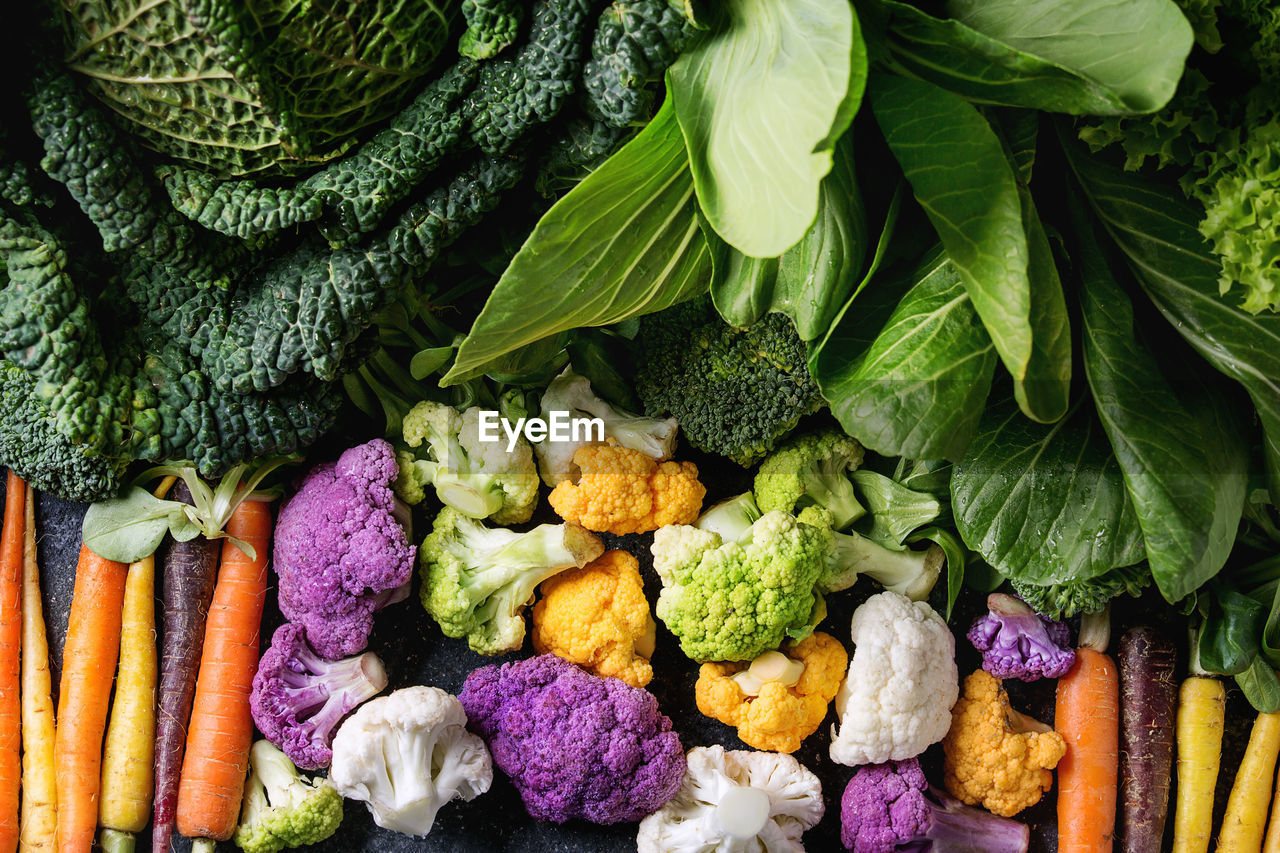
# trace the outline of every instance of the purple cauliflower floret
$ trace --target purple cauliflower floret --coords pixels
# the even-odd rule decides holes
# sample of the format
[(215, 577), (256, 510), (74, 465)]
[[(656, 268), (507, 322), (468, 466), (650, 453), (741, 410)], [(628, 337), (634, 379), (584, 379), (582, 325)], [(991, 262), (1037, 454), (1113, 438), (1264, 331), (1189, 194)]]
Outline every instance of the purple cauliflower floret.
[(347, 715), (363, 702), (378, 694), (388, 683), (382, 661), (372, 652), (337, 661), (324, 660), (309, 647), (302, 626), (287, 622), (275, 631), (270, 646), (261, 659), (252, 687), (251, 710), (255, 724), (267, 739), (276, 745), (301, 769), (316, 770), (328, 766), (332, 757), (331, 745), (338, 726)]
[(415, 553), (397, 516), (399, 505), (390, 485), (399, 473), (392, 446), (381, 438), (346, 450), (336, 462), (319, 464), (306, 475), (296, 493), (281, 507), (275, 531), (274, 565), (279, 578), (279, 606), (286, 618), (303, 626), (311, 646), (323, 657), (334, 659), (358, 653), (367, 647), (376, 610), (407, 597)]
[(1026, 853), (1029, 843), (1029, 830), (1025, 825), (966, 805), (939, 790), (930, 788), (917, 758), (860, 767), (846, 787), (841, 800), (841, 836), (844, 846), (855, 853), (890, 853), (899, 849), (927, 850), (931, 853)]
[(556, 655), (547, 654), (512, 663), (487, 665), (470, 673), (459, 696), (472, 728), (486, 740), (495, 764), (511, 778), (532, 818), (560, 823), (575, 817), (601, 824), (636, 821), (658, 810), (677, 793), (686, 769), (685, 753), (669, 718), (660, 712), (655, 697), (645, 690), (630, 686), (617, 679), (595, 677)]
[(1045, 678), (1057, 678), (1067, 674), (1075, 661), (1075, 651), (1071, 648), (1068, 628), (1063, 622), (1051, 620), (1036, 613), (1026, 603), (1011, 595), (994, 593), (988, 597), (989, 613), (976, 619), (966, 636), (983, 657), (982, 668), (999, 679), (1017, 678), (1027, 682)]

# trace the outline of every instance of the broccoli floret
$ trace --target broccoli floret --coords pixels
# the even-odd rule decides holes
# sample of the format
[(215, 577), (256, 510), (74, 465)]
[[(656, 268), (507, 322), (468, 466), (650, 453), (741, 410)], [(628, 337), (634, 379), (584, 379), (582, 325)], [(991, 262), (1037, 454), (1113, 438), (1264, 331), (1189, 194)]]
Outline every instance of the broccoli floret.
[(539, 484), (530, 445), (521, 437), (511, 452), (507, 452), (507, 440), (481, 441), (479, 423), (480, 407), (470, 407), (461, 414), (445, 403), (423, 401), (414, 406), (404, 418), (402, 425), (403, 437), (411, 451), (397, 451), (397, 462), (401, 472), (394, 486), (398, 496), (411, 505), (422, 501), (427, 485), (432, 485), (441, 502), (472, 518), (490, 518), (497, 524), (522, 523), (530, 518), (537, 502)]
[(336, 729), (346, 715), (361, 703), (379, 693), (388, 683), (382, 661), (372, 652), (336, 661), (322, 659), (307, 644), (304, 627), (287, 622), (275, 631), (270, 648), (264, 653), (253, 680), (251, 709), (255, 724), (268, 740), (280, 747), (301, 768), (314, 770), (327, 766), (332, 756), (331, 746)]
[(1153, 581), (1149, 567), (1145, 563), (1114, 569), (1098, 577), (1043, 586), (1011, 578), (1010, 583), (1019, 596), (1037, 612), (1051, 619), (1060, 620), (1079, 614), (1101, 611), (1111, 599), (1123, 594), (1137, 597)]
[(499, 654), (520, 648), (526, 632), (523, 611), (541, 582), (567, 569), (582, 567), (603, 554), (604, 546), (596, 536), (574, 524), (542, 525), (523, 533), (487, 527), (447, 506), (435, 517), (433, 529), (419, 548), (422, 604), (449, 637), (466, 637), (472, 649), (482, 654)]
[[(598, 418), (602, 421), (604, 439), (612, 439), (622, 446), (645, 454), (657, 460), (668, 460), (674, 452), (678, 426), (674, 418), (661, 419), (638, 416), (610, 404), (595, 394), (587, 378), (575, 373), (570, 365), (549, 384), (541, 399), (542, 418), (550, 418), (552, 412), (567, 412), (571, 418)], [(534, 447), (543, 481), (553, 487), (565, 480), (578, 480), (572, 457), (579, 447), (603, 442), (584, 436), (581, 441), (540, 442)]]
[(833, 526), (841, 531), (867, 512), (858, 500), (848, 473), (857, 468), (864, 456), (864, 450), (860, 443), (835, 426), (792, 439), (776, 450), (762, 463), (754, 481), (755, 500), (762, 511), (794, 512), (809, 506), (821, 506), (831, 514)]
[(115, 497), (121, 485), (121, 475), (128, 462), (91, 454), (86, 446), (73, 443), (58, 431), (54, 420), (35, 391), (35, 382), (29, 374), (8, 362), (0, 360), (0, 411), (5, 412), (0, 422), (0, 464), (15, 471), (34, 488), (71, 501), (94, 502)]
[(642, 318), (638, 342), (638, 370), (636, 388), (650, 416), (675, 415), (690, 442), (699, 449), (723, 455), (746, 467), (769, 452), (806, 415), (818, 410), (824, 403), (808, 370), (806, 348), (788, 317), (771, 313), (745, 329), (732, 328), (718, 317), (709, 299), (699, 299)]
[(246, 782), (240, 823), (232, 840), (246, 853), (276, 853), (285, 848), (316, 844), (329, 838), (335, 833), (343, 818), (343, 799), (327, 779), (309, 781), (300, 776), (296, 767), (285, 754), (265, 739), (253, 744), (250, 754), (250, 774)]

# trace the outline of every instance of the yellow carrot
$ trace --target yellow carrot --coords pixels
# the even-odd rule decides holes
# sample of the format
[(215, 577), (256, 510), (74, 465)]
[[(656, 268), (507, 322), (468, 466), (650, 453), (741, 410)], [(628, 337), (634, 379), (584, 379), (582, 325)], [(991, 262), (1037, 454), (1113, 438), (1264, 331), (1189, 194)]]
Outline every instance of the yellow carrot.
[(1266, 836), (1263, 845), (1263, 853), (1280, 853), (1280, 777), (1276, 783), (1274, 798), (1271, 805), (1271, 815)]
[(36, 853), (53, 850), (56, 830), (56, 781), (54, 763), (55, 722), (47, 639), (40, 592), (35, 533), (34, 494), (28, 485), (23, 562), (21, 665), (22, 783), (19, 853)]
[(1280, 749), (1280, 713), (1259, 713), (1255, 721), (1246, 751), (1235, 777), (1220, 832), (1217, 849), (1220, 853), (1259, 853), (1262, 847), (1271, 786)]
[(1180, 688), (1176, 724), (1177, 756), (1177, 800), (1174, 823), (1173, 853), (1206, 853), (1211, 837), (1214, 794), (1220, 762), (1225, 713), (1225, 690), (1219, 679), (1194, 675), (1184, 680)]
[(102, 827), (101, 842), (106, 853), (123, 853), (134, 850), (134, 834), (142, 830), (150, 820), (153, 785), (157, 660), (154, 603), (155, 560), (152, 555), (130, 566), (126, 585), (120, 657), (111, 719), (106, 735), (103, 760), (99, 822)]
[[(155, 562), (153, 554), (130, 566), (126, 583), (122, 622), (120, 654), (113, 707), (104, 745), (99, 822), (103, 829), (100, 842), (106, 853), (129, 853), (135, 846), (134, 834), (145, 828), (151, 817), (156, 720), (155, 715), (158, 672), (154, 602)], [(176, 481), (176, 476), (167, 476), (152, 492), (157, 498), (163, 498)]]

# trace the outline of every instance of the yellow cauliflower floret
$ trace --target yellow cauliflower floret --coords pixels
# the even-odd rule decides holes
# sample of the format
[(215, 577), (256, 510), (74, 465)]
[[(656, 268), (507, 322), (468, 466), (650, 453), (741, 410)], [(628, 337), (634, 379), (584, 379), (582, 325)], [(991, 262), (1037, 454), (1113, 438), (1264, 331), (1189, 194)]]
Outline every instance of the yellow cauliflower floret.
[(668, 461), (659, 463), (644, 453), (617, 445), (595, 445), (581, 448), (574, 453), (573, 462), (582, 471), (578, 482), (561, 481), (551, 493), (549, 502), (562, 519), (576, 523), (589, 530), (620, 535), (646, 532), (674, 524), (690, 524), (698, 518), (705, 492), (694, 463)]
[(761, 750), (785, 753), (795, 752), (804, 740), (819, 728), (846, 672), (848, 657), (844, 648), (836, 639), (824, 633), (816, 632), (801, 641), (784, 646), (783, 653), (789, 658), (802, 664), (803, 671), (793, 686), (774, 680), (763, 681), (756, 696), (746, 693), (735, 676), (749, 670), (752, 661), (728, 663), (713, 662), (702, 664), (695, 689), (697, 706), (701, 713), (737, 728), (739, 738), (748, 745)]
[(583, 567), (558, 574), (540, 586), (542, 597), (533, 608), (533, 645), (538, 654), (553, 653), (600, 676), (617, 678), (634, 687), (643, 687), (651, 681), (653, 673), (649, 658), (654, 650), (656, 626), (645, 597), (637, 559), (626, 551), (612, 550)]
[(971, 805), (980, 804), (995, 814), (1010, 818), (1038, 801), (1053, 786), (1052, 772), (1067, 750), (1062, 736), (1048, 727), (1012, 709), (1007, 694), (1000, 681), (980, 669), (964, 679), (964, 694), (954, 705), (952, 725), (943, 742), (945, 755), (944, 786), (954, 796)]

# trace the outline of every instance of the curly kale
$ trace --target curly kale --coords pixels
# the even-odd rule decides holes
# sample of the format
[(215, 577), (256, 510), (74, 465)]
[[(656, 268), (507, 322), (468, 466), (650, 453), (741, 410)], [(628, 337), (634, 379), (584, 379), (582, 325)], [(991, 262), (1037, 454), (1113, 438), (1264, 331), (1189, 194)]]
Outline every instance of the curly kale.
[(0, 464), (15, 471), (35, 489), (53, 493), (70, 500), (90, 502), (114, 497), (121, 486), (122, 467), (117, 460), (89, 455), (85, 446), (74, 444), (57, 431), (55, 422), (36, 394), (33, 380), (26, 372), (4, 361), (0, 361), (0, 407), (5, 413), (0, 422)]
[(1137, 596), (1153, 582), (1149, 567), (1145, 563), (1114, 569), (1098, 577), (1042, 586), (1011, 578), (1010, 583), (1019, 596), (1038, 613), (1050, 619), (1059, 620), (1080, 614), (1100, 611), (1109, 601), (1123, 594)]
[[(0, 292), (0, 356), (21, 372), (48, 427), (78, 452), (115, 470), (134, 460), (192, 459), (206, 475), (216, 473), (249, 456), (290, 452), (312, 442), (333, 423), (342, 397), (336, 382), (379, 351), (375, 316), (396, 303), (426, 300), (438, 282), (427, 274), (444, 249), (545, 161), (557, 181), (573, 181), (620, 144), (628, 131), (584, 123), (582, 92), (586, 47), (598, 22), (592, 0), (541, 0), (528, 4), (528, 24), (513, 23), (522, 4), (492, 0), (437, 0), (409, 5), (370, 0), (342, 34), (318, 25), (334, 23), (332, 8), (305, 4), (251, 9), (223, 0), (161, 3), (147, 11), (145, 30), (166, 38), (145, 40), (130, 28), (90, 33), (90, 20), (114, 21), (134, 6), (88, 1), (66, 9), (58, 36), (33, 26), (29, 62), (15, 64), (25, 105), (15, 95), (0, 103), (0, 258), (8, 277)], [(440, 48), (424, 33), (448, 31), (457, 5), (485, 38), (517, 39), (492, 60), (457, 56), (442, 70), (431, 69)], [(351, 69), (341, 91), (363, 93), (361, 105), (337, 98), (320, 113), (295, 114), (333, 95), (335, 57), (378, 61)], [(194, 83), (155, 84), (137, 75), (200, 68)], [(662, 70), (639, 55), (617, 59), (620, 68), (647, 61), (645, 76)], [(156, 162), (140, 146), (166, 151), (174, 159)], [(381, 126), (360, 141), (351, 132), (376, 122)], [(64, 51), (41, 40), (65, 37)], [(370, 30), (368, 16), (380, 17), (382, 29)], [(66, 68), (49, 58), (70, 55)]]
[(1180, 4), (1193, 24), (1202, 52), (1194, 53), (1174, 98), (1162, 111), (1149, 115), (1085, 119), (1078, 128), (1079, 135), (1095, 152), (1116, 144), (1125, 152), (1125, 169), (1136, 170), (1153, 161), (1156, 168), (1174, 170), (1185, 194), (1204, 205), (1205, 214), (1199, 229), (1221, 259), (1220, 292), (1240, 294), (1240, 306), (1248, 311), (1280, 310), (1280, 222), (1275, 215), (1276, 183), (1280, 175), (1280, 102), (1275, 93), (1280, 80), (1280, 8), (1261, 0), (1181, 0)]
[(654, 91), (647, 85), (661, 80), (665, 71), (694, 36), (698, 27), (691, 0), (615, 0), (602, 14), (593, 40), (592, 57), (587, 63), (583, 74), (590, 114), (619, 128), (638, 121), (652, 112)]
[(462, 11), (467, 23), (467, 29), (460, 38), (458, 45), (458, 54), (476, 60), (484, 60), (492, 57), (515, 42), (523, 13), (523, 8), (517, 0), (463, 0)]
[(820, 409), (823, 400), (808, 370), (806, 349), (790, 319), (780, 314), (769, 314), (753, 325), (740, 330), (723, 322), (707, 297), (642, 317), (638, 343), (637, 391), (650, 416), (675, 416), (689, 442), (701, 450), (718, 453), (746, 466), (768, 453), (804, 416)]

